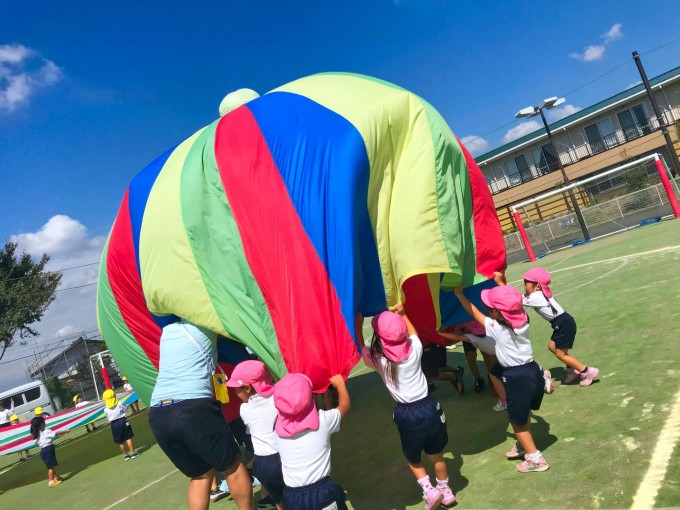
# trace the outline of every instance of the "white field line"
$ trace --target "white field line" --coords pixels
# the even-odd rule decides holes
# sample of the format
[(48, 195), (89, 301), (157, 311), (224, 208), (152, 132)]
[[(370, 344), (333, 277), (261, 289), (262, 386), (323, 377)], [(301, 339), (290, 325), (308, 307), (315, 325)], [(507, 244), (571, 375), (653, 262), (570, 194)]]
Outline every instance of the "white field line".
[(654, 507), (657, 496), (662, 483), (665, 478), (666, 473), (674, 448), (680, 437), (680, 390), (675, 394), (673, 405), (658, 439), (651, 457), (650, 465), (634, 497), (631, 508), (635, 510), (650, 509)]
[[(680, 245), (674, 245), (658, 249), (625, 255), (577, 265), (559, 269), (551, 270), (551, 273), (566, 271), (587, 267), (599, 264), (608, 263), (640, 257), (648, 255), (658, 254), (669, 251), (680, 251)], [(512, 284), (523, 283), (523, 280), (517, 280), (509, 283)]]
[(585, 286), (590, 285), (594, 282), (600, 279), (604, 278), (617, 271), (623, 268), (628, 263), (628, 259), (624, 258), (622, 262), (619, 266), (612, 270), (602, 275), (587, 282), (565, 290), (560, 292), (560, 296), (577, 289)]
[(155, 484), (170, 476), (178, 471), (178, 469), (174, 469), (174, 470), (168, 473), (162, 477), (150, 483), (134, 492), (123, 498), (104, 508), (103, 510), (108, 510), (125, 501), (131, 497), (145, 490)]

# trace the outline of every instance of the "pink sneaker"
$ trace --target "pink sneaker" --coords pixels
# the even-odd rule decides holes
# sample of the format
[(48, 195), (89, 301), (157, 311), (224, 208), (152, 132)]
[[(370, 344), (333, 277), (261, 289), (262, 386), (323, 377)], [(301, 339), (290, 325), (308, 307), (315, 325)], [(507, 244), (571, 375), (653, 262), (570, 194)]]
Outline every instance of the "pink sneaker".
[(599, 369), (592, 367), (588, 367), (586, 371), (580, 374), (581, 377), (580, 386), (585, 387), (590, 386), (594, 380), (598, 377), (599, 373)]
[(443, 498), (441, 502), (442, 505), (447, 506), (452, 505), (456, 502), (456, 498), (454, 494), (449, 486), (447, 482), (438, 483), (436, 488), (443, 494)]
[(525, 455), (525, 460), (521, 463), (517, 465), (517, 471), (525, 473), (530, 472), (542, 472), (548, 470), (549, 466), (542, 455), (537, 463), (533, 462), (529, 459), (528, 455)]
[(522, 458), (525, 456), (526, 452), (518, 443), (515, 443), (515, 445), (513, 445), (512, 449), (505, 453), (507, 459), (517, 459)]
[(431, 485), (428, 489), (424, 490), (423, 495), (423, 499), (425, 502), (425, 510), (432, 510), (438, 508), (444, 497), (444, 495), (441, 491)]
[(548, 370), (544, 370), (543, 372), (544, 384), (544, 392), (547, 394), (552, 394), (554, 391), (554, 385), (552, 381), (551, 374), (552, 373)]
[(567, 385), (571, 384), (577, 380), (578, 379), (580, 379), (580, 374), (577, 370), (567, 367), (567, 371), (566, 376), (562, 379), (562, 384)]

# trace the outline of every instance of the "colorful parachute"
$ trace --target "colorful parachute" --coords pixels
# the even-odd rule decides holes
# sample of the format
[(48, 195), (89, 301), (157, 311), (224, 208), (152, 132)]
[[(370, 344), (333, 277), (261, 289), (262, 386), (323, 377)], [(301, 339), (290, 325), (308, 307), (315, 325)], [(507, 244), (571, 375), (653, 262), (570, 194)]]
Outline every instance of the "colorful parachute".
[(157, 374), (161, 326), (179, 316), (246, 345), (279, 377), (291, 370), (309, 375), (317, 392), (326, 389), (331, 374), (347, 374), (359, 359), (353, 330), (355, 313), (372, 316), (405, 296), (405, 308), (425, 339), (436, 342), (436, 329), (442, 320), (465, 322), (446, 288), (461, 283), (466, 287), (486, 284), (493, 271), (505, 268), (504, 244), (491, 196), (477, 165), (435, 109), (419, 97), (389, 83), (358, 75), (333, 73), (315, 75), (294, 81), (234, 110), (159, 157), (134, 178), (126, 192), (102, 257), (97, 302), (99, 328), (113, 356), (147, 403)]

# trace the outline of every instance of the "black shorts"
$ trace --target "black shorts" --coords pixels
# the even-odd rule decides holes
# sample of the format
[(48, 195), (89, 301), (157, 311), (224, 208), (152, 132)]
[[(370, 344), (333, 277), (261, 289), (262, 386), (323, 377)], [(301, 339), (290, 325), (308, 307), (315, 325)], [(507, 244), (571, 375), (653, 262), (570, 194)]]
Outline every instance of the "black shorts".
[(179, 470), (188, 477), (197, 477), (206, 473), (212, 468), (219, 472), (224, 472), (234, 465), (240, 458), (240, 450), (229, 427), (222, 414), (220, 402), (212, 398), (203, 398), (186, 400), (160, 407), (151, 407), (149, 415), (149, 424), (159, 446)]
[(540, 366), (534, 361), (524, 365), (512, 367), (504, 367), (502, 374), (502, 380), (505, 386), (509, 421), (514, 424), (519, 425), (524, 425), (528, 422), (531, 410), (539, 410), (544, 394), (544, 383), (543, 372)]
[(424, 348), (421, 360), (421, 367), (427, 379), (430, 379), (439, 375), (439, 369), (447, 366), (447, 352), (444, 346), (436, 344), (431, 344)]
[(553, 329), (551, 340), (555, 342), (556, 348), (565, 350), (573, 347), (574, 342), (577, 330), (577, 327), (574, 318), (565, 312), (553, 319), (550, 323)]
[(503, 373), (505, 369), (500, 363), (496, 362), (492, 367), (490, 374), (494, 376), (498, 379), (502, 380)]
[(279, 453), (265, 456), (254, 455), (253, 464), (253, 475), (260, 480), (262, 485), (277, 503), (282, 503), (285, 486), (283, 478), (281, 461)]
[(309, 485), (301, 487), (287, 487), (283, 499), (283, 506), (284, 510), (348, 510), (345, 494), (343, 489), (332, 481), (329, 477), (325, 477), (320, 480)]
[(114, 443), (119, 445), (123, 444), (134, 437), (134, 433), (132, 428), (126, 417), (122, 417), (112, 421), (110, 425)]
[(40, 452), (40, 456), (44, 463), (48, 469), (52, 469), (58, 465), (55, 448), (54, 445), (50, 445), (42, 448)]
[(11, 422), (5, 422), (7, 423), (0, 424), (0, 429), (3, 428), (11, 426)]
[(408, 461), (415, 464), (420, 463), (422, 451), (430, 455), (441, 453), (444, 449), (448, 441), (448, 436), (444, 412), (439, 403), (433, 397), (429, 396), (415, 402), (404, 404), (399, 402), (395, 409), (393, 417), (399, 432), (403, 453)]

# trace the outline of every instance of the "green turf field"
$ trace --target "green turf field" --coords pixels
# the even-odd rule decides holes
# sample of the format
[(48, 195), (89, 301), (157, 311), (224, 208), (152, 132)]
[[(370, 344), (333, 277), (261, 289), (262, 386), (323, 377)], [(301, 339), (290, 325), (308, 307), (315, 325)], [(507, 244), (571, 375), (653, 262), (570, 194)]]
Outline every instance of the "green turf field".
[[(573, 354), (586, 363), (600, 367), (600, 382), (586, 388), (556, 384), (555, 394), (545, 397), (542, 409), (534, 415), (534, 438), (551, 466), (546, 473), (521, 474), (515, 471), (516, 461), (505, 461), (504, 452), (513, 444), (506, 415), (490, 411), (495, 399), (488, 390), (478, 395), (472, 391), (472, 377), (466, 372), (467, 392), (458, 398), (452, 388), (439, 383), (435, 394), (446, 411), (450, 439), (446, 453), (452, 486), (458, 492), (459, 508), (630, 508), (638, 488), (653, 499), (659, 487), (646, 475), (660, 434), (672, 410), (680, 414), (680, 345), (677, 338), (680, 325), (680, 221), (668, 221), (549, 255), (536, 263), (553, 271), (553, 290), (557, 299), (577, 320), (579, 331)], [(107, 428), (89, 435), (80, 430), (58, 441), (59, 472), (67, 479), (61, 486), (48, 490), (45, 469), (38, 456), (19, 466), (14, 455), (0, 458), (0, 508), (35, 508), (49, 506), (68, 510), (122, 508), (164, 509), (185, 507), (187, 480), (177, 472), (155, 444), (149, 430), (146, 413), (130, 419), (136, 435), (135, 444), (144, 453), (137, 459), (124, 462)], [(391, 420), (394, 404), (376, 374), (360, 364), (348, 384), (354, 407), (333, 442), (333, 478), (346, 489), (352, 509), (423, 509), (419, 491), (401, 455), (397, 431)], [(680, 506), (680, 450), (671, 443), (659, 448), (660, 452), (673, 453), (669, 463), (663, 465), (656, 507)], [(550, 335), (549, 324), (530, 312), (535, 359), (559, 379), (564, 372), (546, 346)], [(509, 267), (508, 281), (518, 286), (520, 275), (531, 265), (524, 263)], [(449, 365), (466, 365), (461, 348), (449, 354)], [(232, 510), (236, 506), (228, 499), (213, 503), (214, 508)]]

